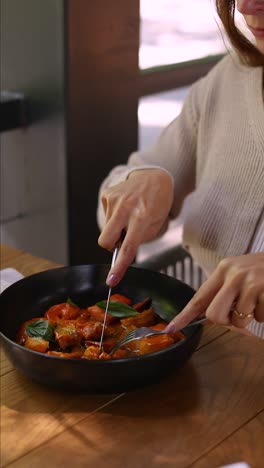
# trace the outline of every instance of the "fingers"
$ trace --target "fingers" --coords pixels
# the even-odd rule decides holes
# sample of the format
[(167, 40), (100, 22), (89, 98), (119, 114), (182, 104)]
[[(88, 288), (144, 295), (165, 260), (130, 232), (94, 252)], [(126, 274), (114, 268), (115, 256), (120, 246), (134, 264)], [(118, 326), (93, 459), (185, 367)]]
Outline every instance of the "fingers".
[(120, 281), (129, 265), (132, 263), (135, 258), (139, 245), (146, 241), (151, 239), (158, 233), (168, 217), (168, 214), (171, 207), (173, 195), (173, 183), (170, 176), (162, 170), (158, 169), (136, 171), (126, 180), (107, 189), (102, 193), (101, 198), (105, 214), (105, 225), (101, 234), (98, 240), (99, 245), (107, 250), (112, 251), (116, 245), (120, 238), (122, 230), (126, 230), (126, 236), (124, 240), (115, 264), (108, 275), (107, 282), (108, 286), (115, 286)]
[(123, 277), (127, 269), (135, 259), (139, 245), (144, 241), (144, 232), (143, 223), (141, 217), (133, 214), (133, 211), (129, 216), (129, 220), (125, 213), (120, 213), (120, 215), (116, 209), (115, 215), (111, 216), (98, 240), (99, 245), (107, 246), (108, 250), (113, 250), (120, 239), (123, 231), (127, 232), (126, 233), (120, 248), (115, 264), (111, 269), (105, 282), (111, 287), (113, 287), (117, 285)]
[(255, 307), (257, 294), (257, 289), (245, 281), (243, 273), (242, 274), (238, 271), (229, 271), (225, 276), (225, 281), (221, 289), (211, 303), (206, 312), (206, 316), (213, 322), (225, 326), (233, 325), (239, 328), (245, 328), (253, 318), (253, 312)]
[(260, 294), (257, 301), (254, 313), (254, 318), (259, 322), (264, 322), (264, 292)]
[[(247, 327), (253, 318), (260, 322), (264, 322), (264, 279), (263, 260), (264, 258), (262, 254), (255, 254), (251, 255), (227, 259), (221, 263), (209, 280), (206, 281), (185, 308), (167, 327), (167, 332), (174, 332), (186, 326), (189, 322), (204, 314), (211, 321), (218, 324), (226, 326), (234, 326), (241, 329)], [(235, 303), (235, 307), (231, 306)]]
[(111, 269), (106, 280), (106, 282), (109, 286), (113, 287), (117, 285), (123, 277), (127, 269), (135, 259), (139, 245), (143, 242), (145, 232), (143, 227), (142, 220), (136, 216), (134, 217), (132, 216), (129, 222), (127, 229), (126, 234), (121, 245), (115, 264)]
[(101, 234), (98, 239), (98, 244), (102, 247), (112, 252), (120, 238), (122, 230), (126, 230), (129, 217), (129, 214), (125, 208), (122, 209), (122, 205), (118, 199), (118, 193), (116, 187), (115, 190), (106, 190), (102, 196), (102, 203), (104, 207), (105, 215), (105, 225), (103, 230)]
[(254, 316), (253, 312), (245, 314), (240, 312), (239, 313), (237, 309), (234, 309), (231, 313), (230, 315), (231, 319), (231, 323), (234, 327), (239, 328), (246, 328), (254, 317)]
[(258, 296), (259, 289), (259, 285), (253, 283), (249, 283), (246, 279), (242, 284), (238, 298), (234, 307), (233, 311), (230, 315), (232, 325), (238, 328), (245, 328), (251, 321), (254, 317), (254, 312)]
[(133, 236), (133, 231), (128, 231), (125, 237), (121, 247), (118, 254), (115, 264), (111, 269), (107, 277), (106, 282), (110, 287), (114, 287), (120, 282), (124, 275), (127, 269), (134, 260), (136, 256), (138, 247), (140, 243), (140, 237)]
[(206, 314), (206, 310), (221, 287), (223, 282), (221, 275), (217, 272), (211, 276), (200, 288), (182, 311), (182, 312), (175, 317), (168, 325), (165, 330), (169, 333), (173, 333), (182, 329), (188, 325), (192, 321), (198, 317)]
[(109, 251), (113, 251), (115, 247), (120, 240), (122, 236), (122, 232), (126, 232), (127, 228), (125, 220), (120, 219), (116, 223), (114, 219), (112, 220), (111, 220), (105, 225), (104, 229), (100, 235), (98, 239), (98, 244), (102, 247), (103, 247)]
[(237, 288), (235, 289), (230, 285), (224, 284), (223, 286), (216, 295), (210, 304), (205, 312), (206, 317), (212, 322), (221, 325), (225, 326), (229, 326), (232, 324), (231, 319), (231, 314), (232, 306), (235, 300), (237, 292)]

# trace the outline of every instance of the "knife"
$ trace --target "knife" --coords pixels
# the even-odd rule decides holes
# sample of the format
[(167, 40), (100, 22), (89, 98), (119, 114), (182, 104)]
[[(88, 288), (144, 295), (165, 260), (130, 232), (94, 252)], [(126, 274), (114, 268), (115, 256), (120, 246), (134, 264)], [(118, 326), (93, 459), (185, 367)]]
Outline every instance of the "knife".
[[(107, 300), (104, 317), (103, 326), (101, 334), (99, 349), (99, 355), (100, 355), (102, 348), (102, 344), (105, 330), (106, 322), (108, 311), (111, 293), (112, 291), (112, 287), (109, 287), (108, 295)], [(112, 260), (111, 265), (111, 270), (114, 265), (119, 251), (120, 246), (120, 242), (115, 248), (113, 252)]]

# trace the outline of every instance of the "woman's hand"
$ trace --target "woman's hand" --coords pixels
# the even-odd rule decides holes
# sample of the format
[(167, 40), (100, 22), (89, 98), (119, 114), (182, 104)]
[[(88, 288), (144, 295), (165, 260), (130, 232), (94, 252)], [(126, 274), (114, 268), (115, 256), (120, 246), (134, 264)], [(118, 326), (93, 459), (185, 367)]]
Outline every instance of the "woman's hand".
[(163, 170), (159, 169), (143, 169), (132, 172), (129, 176), (127, 180), (105, 190), (102, 194), (101, 199), (104, 209), (106, 217), (105, 225), (98, 240), (99, 245), (107, 250), (112, 251), (121, 237), (123, 231), (127, 232), (126, 233), (115, 264), (109, 273), (107, 280), (108, 286), (115, 286), (122, 278), (128, 267), (136, 257), (137, 250), (140, 244), (153, 239), (160, 231), (167, 219), (172, 205), (173, 197), (173, 181), (169, 174)]
[(180, 314), (171, 321), (166, 330), (171, 332), (179, 330), (183, 328), (191, 321), (201, 316), (205, 316), (211, 321), (224, 326), (234, 326), (240, 328), (245, 328), (253, 318), (259, 322), (264, 322), (264, 253), (257, 253), (240, 256), (227, 258), (221, 261), (214, 272), (207, 281), (203, 284)]

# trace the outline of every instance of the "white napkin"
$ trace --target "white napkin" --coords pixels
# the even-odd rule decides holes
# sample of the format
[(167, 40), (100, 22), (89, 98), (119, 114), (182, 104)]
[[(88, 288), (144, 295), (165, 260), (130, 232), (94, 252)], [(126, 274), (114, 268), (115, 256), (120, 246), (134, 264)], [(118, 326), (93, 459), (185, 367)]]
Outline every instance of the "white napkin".
[(218, 468), (250, 468), (250, 465), (246, 464), (248, 463), (243, 462), (239, 462), (237, 463), (221, 466)]
[(16, 270), (12, 268), (8, 268), (0, 270), (0, 291), (1, 293), (8, 287), (12, 284), (19, 280), (23, 278), (23, 275), (19, 272)]

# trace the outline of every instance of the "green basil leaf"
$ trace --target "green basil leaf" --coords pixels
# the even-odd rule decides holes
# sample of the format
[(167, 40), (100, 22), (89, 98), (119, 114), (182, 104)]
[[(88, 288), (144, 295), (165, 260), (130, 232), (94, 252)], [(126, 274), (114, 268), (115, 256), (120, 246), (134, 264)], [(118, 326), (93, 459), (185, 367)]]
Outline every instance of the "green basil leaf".
[(54, 326), (50, 324), (47, 320), (43, 320), (41, 319), (36, 321), (35, 321), (27, 325), (26, 326), (26, 333), (27, 333), (29, 337), (39, 337), (44, 339), (45, 340), (49, 341), (53, 341), (54, 337)]
[(66, 303), (75, 307), (79, 308), (79, 306), (74, 303), (69, 297), (66, 302)]
[(165, 300), (160, 299), (159, 302), (157, 302), (153, 301), (153, 305), (156, 316), (157, 315), (163, 320), (169, 323), (179, 312), (169, 303)]
[[(123, 303), (118, 301), (110, 301), (109, 304), (108, 313), (113, 316), (119, 318), (126, 318), (138, 315), (139, 313), (134, 309), (126, 304)], [(102, 301), (95, 304), (100, 308), (105, 310), (107, 302), (108, 301)]]

